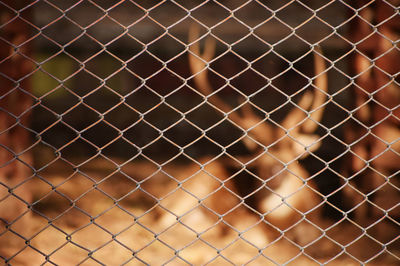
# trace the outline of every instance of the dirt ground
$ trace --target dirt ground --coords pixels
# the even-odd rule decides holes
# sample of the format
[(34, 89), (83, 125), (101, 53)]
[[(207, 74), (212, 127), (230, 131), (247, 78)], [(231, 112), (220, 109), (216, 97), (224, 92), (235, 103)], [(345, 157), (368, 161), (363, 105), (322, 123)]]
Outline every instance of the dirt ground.
[[(34, 177), (28, 184), (34, 195), (33, 213), (29, 219), (28, 225), (15, 230), (30, 241), (26, 242), (2, 227), (0, 255), (12, 265), (140, 265), (144, 264), (157, 265), (165, 264), (170, 265), (204, 264), (219, 265), (245, 264), (250, 265), (319, 265), (323, 263), (330, 265), (358, 265), (363, 262), (368, 265), (399, 265), (400, 250), (399, 238), (389, 234), (387, 227), (378, 225), (365, 232), (353, 223), (344, 221), (335, 225), (331, 223), (315, 242), (304, 248), (299, 245), (290, 236), (290, 231), (284, 234), (271, 236), (259, 220), (251, 215), (242, 214), (238, 219), (243, 221), (236, 229), (218, 225), (218, 219), (206, 215), (198, 208), (191, 210), (178, 222), (168, 211), (170, 204), (169, 196), (174, 194), (177, 187), (172, 178), (187, 170), (187, 165), (166, 165), (161, 172), (153, 163), (143, 162), (128, 164), (120, 169), (126, 176), (115, 170), (112, 163), (97, 162), (86, 164), (77, 172), (63, 162), (59, 161), (39, 173), (41, 178)], [(387, 242), (386, 250), (372, 238)], [(393, 239), (390, 243), (387, 239)]]

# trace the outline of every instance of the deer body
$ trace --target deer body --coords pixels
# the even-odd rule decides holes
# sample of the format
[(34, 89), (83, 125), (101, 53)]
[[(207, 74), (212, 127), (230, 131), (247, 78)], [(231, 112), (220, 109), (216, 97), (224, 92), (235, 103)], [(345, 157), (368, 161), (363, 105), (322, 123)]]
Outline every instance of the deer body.
[[(257, 211), (263, 215), (266, 221), (276, 227), (284, 229), (295, 223), (297, 217), (303, 213), (311, 212), (318, 204), (318, 195), (313, 188), (312, 182), (308, 179), (310, 174), (299, 164), (298, 160), (307, 156), (319, 147), (318, 136), (314, 133), (322, 117), (327, 91), (327, 80), (325, 70), (324, 60), (321, 55), (315, 55), (315, 69), (316, 75), (314, 92), (307, 91), (296, 104), (298, 107), (293, 108), (280, 124), (283, 129), (279, 130), (253, 112), (253, 108), (258, 108), (249, 101), (243, 104), (242, 114), (233, 112), (231, 107), (215, 94), (208, 99), (209, 103), (224, 112), (229, 114), (229, 119), (239, 127), (244, 130), (252, 141), (247, 141), (244, 137), (244, 143), (248, 150), (256, 154), (262, 154), (256, 165), (259, 179), (265, 180), (263, 192), (258, 194), (256, 206)], [(215, 45), (211, 39), (206, 40), (204, 52), (200, 53), (199, 38), (199, 28), (191, 27), (189, 34), (190, 49), (189, 62), (197, 90), (206, 96), (212, 94), (213, 90), (207, 76), (207, 67), (214, 54)], [(310, 110), (309, 116), (304, 112)], [(269, 115), (264, 112), (266, 117)]]

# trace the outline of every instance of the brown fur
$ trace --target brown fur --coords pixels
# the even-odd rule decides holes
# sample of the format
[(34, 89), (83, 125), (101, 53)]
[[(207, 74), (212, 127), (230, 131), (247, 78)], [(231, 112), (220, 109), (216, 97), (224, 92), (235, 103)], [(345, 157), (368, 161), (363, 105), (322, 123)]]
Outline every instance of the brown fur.
[[(318, 148), (320, 143), (314, 133), (322, 117), (327, 90), (327, 82), (324, 61), (321, 55), (315, 55), (315, 69), (317, 77), (314, 86), (318, 87), (312, 93), (307, 91), (297, 104), (300, 108), (293, 108), (282, 122), (281, 126), (288, 130), (286, 134), (273, 127), (261, 118), (254, 114), (253, 108), (258, 108), (250, 102), (243, 106), (243, 110), (241, 114), (232, 111), (231, 107), (216, 95), (207, 99), (210, 103), (220, 110), (229, 114), (229, 119), (239, 127), (246, 131), (252, 141), (244, 142), (248, 149), (256, 154), (260, 152), (254, 142), (267, 147), (271, 145), (268, 150), (268, 154), (261, 154), (257, 161), (256, 166), (259, 178), (266, 180), (275, 175), (272, 182), (265, 183), (267, 189), (263, 189), (264, 193), (257, 198), (256, 209), (273, 228), (286, 229), (301, 219), (302, 214), (312, 210), (321, 202), (319, 195), (315, 190), (306, 170), (299, 164), (297, 160), (305, 157)], [(212, 87), (208, 80), (207, 73), (207, 65), (212, 59), (215, 49), (215, 45), (211, 39), (207, 39), (203, 53), (200, 52), (198, 27), (192, 25), (189, 35), (190, 49), (189, 62), (197, 89), (206, 96), (213, 93)], [(216, 209), (222, 208), (224, 212), (236, 208), (240, 199), (236, 198), (231, 195), (217, 199), (213, 205)], [(301, 109), (310, 111), (310, 120)], [(249, 158), (240, 161), (248, 162), (253, 159)], [(224, 165), (218, 165), (222, 173)], [(209, 187), (210, 195), (215, 188)], [(234, 186), (231, 191), (239, 191)], [(281, 140), (272, 145), (276, 140)], [(272, 159), (271, 155), (278, 159)], [(322, 53), (317, 49), (318, 54)], [(276, 160), (281, 160), (282, 164)], [(273, 187), (268, 187), (273, 183)]]

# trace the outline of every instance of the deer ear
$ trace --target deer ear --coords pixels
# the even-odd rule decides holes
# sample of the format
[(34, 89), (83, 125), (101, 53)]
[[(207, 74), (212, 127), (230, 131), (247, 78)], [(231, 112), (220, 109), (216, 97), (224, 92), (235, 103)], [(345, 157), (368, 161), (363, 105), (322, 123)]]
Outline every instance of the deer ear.
[[(293, 149), (296, 155), (296, 156), (301, 155), (301, 159), (306, 158), (309, 154), (309, 152), (315, 152), (321, 145), (321, 140), (319, 140), (319, 136), (314, 134), (298, 134), (300, 135), (296, 137), (296, 141), (293, 141), (294, 145)], [(306, 147), (308, 147), (307, 151), (306, 152)]]

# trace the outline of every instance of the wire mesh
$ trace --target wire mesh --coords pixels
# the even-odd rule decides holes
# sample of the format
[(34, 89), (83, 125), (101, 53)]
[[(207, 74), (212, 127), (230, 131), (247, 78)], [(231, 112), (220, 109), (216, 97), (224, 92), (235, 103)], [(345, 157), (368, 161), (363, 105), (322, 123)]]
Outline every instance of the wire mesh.
[(299, 0), (181, 1), (88, 0), (84, 1), (40, 0), (0, 0), (0, 257), (5, 265), (148, 265), (170, 264), (331, 265), (397, 265), (399, 261), (400, 160), (399, 19), (399, 0), (365, 1), (303, 1)]

